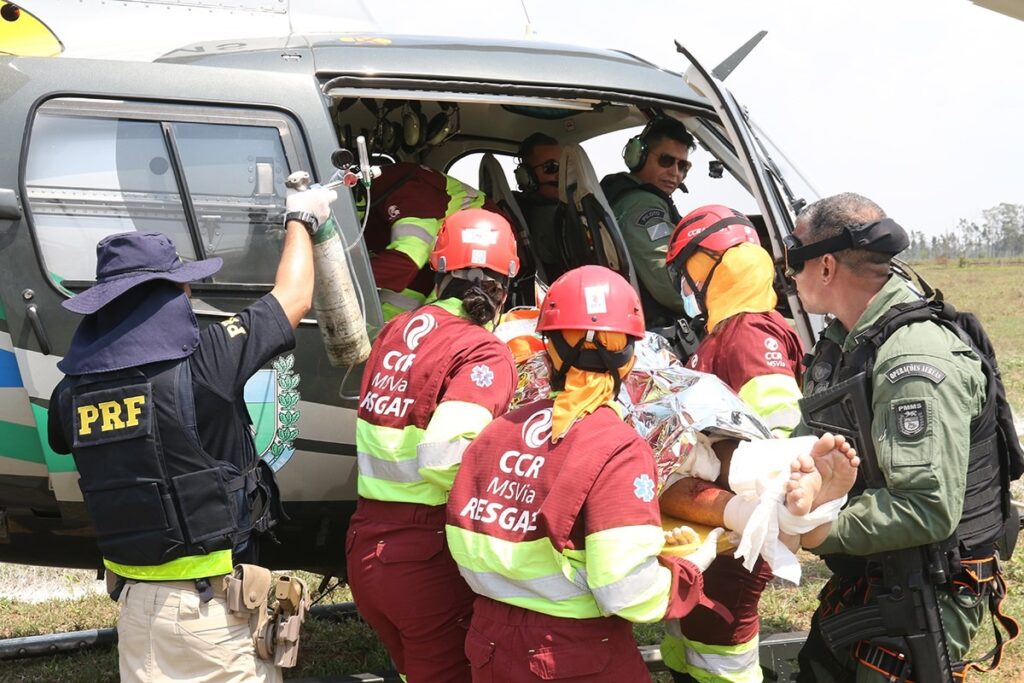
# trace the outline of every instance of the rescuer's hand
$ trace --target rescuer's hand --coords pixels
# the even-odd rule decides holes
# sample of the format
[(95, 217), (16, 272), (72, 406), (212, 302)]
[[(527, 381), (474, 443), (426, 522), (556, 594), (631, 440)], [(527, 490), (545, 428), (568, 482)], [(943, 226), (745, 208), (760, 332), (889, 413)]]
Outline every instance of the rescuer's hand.
[(718, 549), (717, 547), (719, 539), (725, 531), (722, 527), (718, 527), (709, 532), (705, 540), (697, 550), (684, 558), (697, 566), (702, 572), (707, 569), (717, 556)]
[(286, 200), (286, 207), (288, 212), (296, 211), (309, 212), (316, 216), (320, 224), (324, 223), (330, 215), (330, 206), (337, 198), (336, 191), (318, 187), (313, 187), (304, 191), (289, 191)]

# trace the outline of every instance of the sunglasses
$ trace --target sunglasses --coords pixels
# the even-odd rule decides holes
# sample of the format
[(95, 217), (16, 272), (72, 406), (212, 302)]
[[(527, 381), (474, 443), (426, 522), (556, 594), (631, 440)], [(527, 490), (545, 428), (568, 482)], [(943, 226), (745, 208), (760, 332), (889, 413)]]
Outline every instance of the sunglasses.
[(535, 165), (531, 168), (537, 169), (539, 168), (544, 174), (551, 175), (557, 174), (559, 172), (560, 166), (559, 162), (554, 160), (549, 160), (539, 164)]
[(680, 173), (685, 177), (692, 166), (692, 163), (686, 159), (680, 159), (666, 153), (657, 156), (657, 163), (662, 168), (668, 169), (675, 165)]

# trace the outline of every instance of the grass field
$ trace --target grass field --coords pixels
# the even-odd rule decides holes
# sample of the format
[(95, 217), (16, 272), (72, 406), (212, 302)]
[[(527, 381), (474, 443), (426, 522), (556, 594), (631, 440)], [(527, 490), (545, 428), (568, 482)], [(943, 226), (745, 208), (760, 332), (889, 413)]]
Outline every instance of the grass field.
[[(1011, 402), (1020, 418), (1024, 400), (1024, 262), (949, 262), (917, 265), (922, 275), (934, 286), (940, 288), (957, 307), (977, 313), (993, 338)], [(349, 673), (387, 670), (389, 659), (371, 631), (357, 619), (336, 621), (308, 620), (304, 629), (300, 666), (287, 672), (285, 677), (338, 676)], [(103, 595), (94, 595), (76, 600), (54, 600), (33, 604), (0, 597), (0, 638), (113, 626), (116, 616), (114, 605)], [(0, 662), (0, 683), (11, 682), (117, 681), (116, 650), (101, 650), (12, 662)], [(806, 629), (820, 588), (828, 573), (822, 564), (810, 555), (802, 554), (805, 582), (798, 588), (771, 585), (760, 601), (764, 633), (771, 633)], [(1005, 569), (1011, 593), (1003, 608), (1012, 616), (1024, 619), (1024, 553), (1019, 552)], [(1024, 681), (1024, 642), (1015, 642), (1008, 647), (999, 671), (981, 678), (987, 681)], [(644, 625), (636, 628), (638, 641), (651, 644), (660, 640), (660, 625)], [(991, 626), (984, 626), (974, 650), (980, 655), (992, 645)], [(349, 600), (348, 592), (341, 587), (326, 598), (327, 602)], [(70, 583), (89, 579), (87, 573), (68, 573)], [(0, 573), (0, 582), (17, 581), (16, 576)], [(310, 585), (316, 585), (320, 579), (310, 576)]]

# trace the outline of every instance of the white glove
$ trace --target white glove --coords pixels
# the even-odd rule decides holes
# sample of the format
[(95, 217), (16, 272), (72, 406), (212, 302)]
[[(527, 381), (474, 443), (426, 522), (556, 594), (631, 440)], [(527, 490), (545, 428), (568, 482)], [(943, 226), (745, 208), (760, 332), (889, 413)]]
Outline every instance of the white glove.
[(707, 569), (717, 556), (718, 552), (717, 546), (719, 539), (725, 531), (722, 527), (718, 527), (709, 532), (708, 536), (698, 549), (684, 558), (696, 566), (703, 572)]
[(336, 191), (315, 186), (303, 191), (297, 191), (289, 190), (286, 200), (286, 208), (288, 212), (296, 211), (309, 212), (316, 216), (318, 223), (323, 224), (331, 214), (330, 206), (337, 198)]

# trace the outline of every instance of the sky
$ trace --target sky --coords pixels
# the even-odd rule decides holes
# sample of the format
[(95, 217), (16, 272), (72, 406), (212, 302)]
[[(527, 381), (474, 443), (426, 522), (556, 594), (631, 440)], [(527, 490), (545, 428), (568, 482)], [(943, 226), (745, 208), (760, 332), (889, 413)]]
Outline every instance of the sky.
[[(1021, 167), (1024, 156), (1024, 23), (961, 0), (646, 0), (630, 13), (622, 0), (402, 0), (219, 0), (218, 5), (264, 10), (256, 17), (264, 35), (291, 29), (295, 31), (345, 30), (542, 40), (625, 50), (674, 71), (684, 71), (688, 62), (673, 49), (677, 39), (710, 69), (761, 29), (768, 35), (725, 82), (730, 90), (822, 196), (852, 190), (872, 198), (905, 227), (934, 235), (954, 228), (959, 219), (980, 220), (982, 210), (1004, 202), (1024, 204)], [(168, 20), (153, 21), (154, 9), (111, 0), (21, 0), (22, 5), (48, 22), (65, 41), (68, 55), (91, 55), (110, 50), (112, 40), (102, 34), (110, 13), (137, 20), (131, 32), (119, 32), (115, 40), (122, 57), (150, 58), (178, 45), (223, 37), (240, 23), (200, 8), (162, 12), (161, 18), (188, 14), (180, 31)], [(680, 205), (727, 200), (694, 191)], [(616, 156), (622, 140), (609, 143), (608, 157)], [(161, 0), (176, 5), (201, 4), (199, 0)], [(291, 17), (273, 11), (285, 4), (291, 8)], [(67, 11), (92, 5), (100, 11)]]

